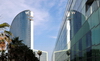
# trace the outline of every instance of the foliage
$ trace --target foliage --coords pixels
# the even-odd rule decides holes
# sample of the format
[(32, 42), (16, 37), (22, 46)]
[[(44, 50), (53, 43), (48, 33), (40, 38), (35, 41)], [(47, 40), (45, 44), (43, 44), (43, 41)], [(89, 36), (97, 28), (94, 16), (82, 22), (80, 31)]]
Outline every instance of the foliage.
[[(9, 38), (5, 35), (9, 33), (4, 34), (4, 33), (0, 33), (0, 61), (6, 61), (7, 58), (5, 52), (6, 45), (6, 41), (10, 40), (10, 38), (8, 39)], [(4, 24), (0, 24), (0, 28), (4, 28), (7, 29), (4, 27), (8, 27), (11, 26), (7, 23), (2, 23)], [(4, 30), (2, 31), (4, 32)], [(8, 32), (8, 31), (7, 30), (7, 32)]]
[(9, 46), (9, 56), (10, 60), (9, 58), (10, 61), (13, 59), (16, 61), (38, 61), (37, 57), (35, 57), (35, 55), (31, 49), (21, 42), (23, 41), (18, 39), (20, 38), (17, 37), (13, 39), (11, 44)]
[(69, 57), (70, 54), (70, 51), (69, 49), (66, 53)]
[(42, 55), (42, 51), (38, 50), (37, 54), (39, 55), (39, 61), (40, 61), (40, 56)]
[(7, 23), (2, 23), (4, 24), (0, 24), (0, 28), (3, 28), (11, 26)]
[(10, 36), (12, 36), (12, 33), (9, 31), (4, 30), (6, 31), (3, 32)]
[[(10, 36), (12, 36), (12, 33), (8, 31), (3, 30), (3, 33), (0, 34), (0, 48), (3, 50), (0, 50), (0, 61), (14, 61), (12, 60), (17, 61), (39, 61), (37, 57), (35, 57), (35, 53), (28, 47), (23, 43), (22, 44), (22, 40), (21, 39), (20, 41), (18, 37), (14, 38), (11, 40)], [(2, 23), (4, 24), (0, 24), (0, 28), (3, 28), (11, 26), (10, 25), (6, 23)], [(7, 47), (6, 51), (5, 48), (4, 50), (5, 46)], [(7, 44), (5, 42), (9, 43), (6, 45), (4, 44)], [(4, 52), (7, 51), (6, 53)]]
[(37, 53), (40, 57), (42, 53), (43, 52), (39, 50)]
[[(11, 41), (10, 36), (13, 34), (11, 32), (4, 30), (3, 29), (3, 33), (0, 33), (0, 47), (3, 51), (6, 47), (6, 42), (10, 43)], [(4, 24), (0, 24), (0, 28), (10, 27), (11, 26), (7, 23), (2, 23)]]

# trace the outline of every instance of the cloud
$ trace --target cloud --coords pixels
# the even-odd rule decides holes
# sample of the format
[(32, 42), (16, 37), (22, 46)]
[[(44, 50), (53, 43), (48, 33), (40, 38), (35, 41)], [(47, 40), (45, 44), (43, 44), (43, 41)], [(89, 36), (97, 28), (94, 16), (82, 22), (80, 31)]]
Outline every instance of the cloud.
[[(0, 7), (2, 7), (2, 9), (0, 9), (0, 11), (2, 15), (3, 18), (1, 20), (3, 21), (0, 21), (1, 22), (7, 21), (8, 22), (12, 22), (12, 21), (17, 14), (21, 11), (23, 10), (22, 5), (21, 4), (17, 4), (20, 2), (16, 3), (12, 0), (11, 2), (11, 0), (7, 1), (1, 0)], [(3, 2), (4, 2), (4, 3), (3, 4)], [(24, 8), (25, 10), (25, 7)]]
[[(44, 23), (48, 21), (48, 17), (50, 17), (49, 13), (47, 13), (49, 12), (44, 9), (41, 9), (34, 7), (34, 3), (33, 6), (28, 5), (24, 2), (27, 2), (27, 1), (25, 0), (16, 0), (18, 1), (14, 0), (11, 0), (7, 1), (1, 0), (0, 7), (2, 7), (2, 9), (0, 9), (1, 14), (3, 18), (1, 20), (3, 21), (0, 21), (0, 22), (4, 22), (5, 21), (11, 23), (15, 16), (20, 12), (24, 10), (27, 10), (28, 9), (33, 11), (35, 15), (34, 17), (35, 23), (36, 26), (40, 26), (41, 24), (41, 26), (45, 24)], [(38, 5), (42, 6), (39, 4), (41, 1), (37, 1), (38, 4), (35, 5), (38, 7), (37, 5)], [(29, 2), (33, 2), (31, 1), (35, 2), (32, 0), (30, 1), (28, 1)], [(3, 4), (3, 2), (4, 2), (4, 3)]]
[[(0, 8), (1, 6), (0, 13), (0, 17), (1, 15), (0, 19), (0, 23), (7, 22), (8, 22), (10, 25), (12, 21), (16, 15), (20, 12), (24, 10), (28, 10), (26, 9), (33, 11), (34, 13), (34, 18), (33, 18), (35, 26), (35, 37), (41, 36), (46, 35), (44, 36), (50, 35), (52, 35), (48, 37), (51, 38), (54, 40), (58, 37), (54, 36), (51, 36), (56, 34), (58, 33), (57, 31), (59, 27), (58, 22), (59, 24), (61, 20), (59, 18), (63, 17), (61, 15), (62, 11), (64, 11), (65, 4), (64, 6), (65, 2), (66, 3), (65, 1), (67, 0), (0, 0)], [(40, 41), (38, 37), (37, 43), (39, 41)], [(46, 43), (45, 42), (45, 41), (42, 40), (42, 42)], [(52, 13), (51, 11), (53, 10), (54, 12)]]
[(50, 36), (50, 38), (57, 39), (57, 36)]
[[(2, 17), (1, 21), (0, 19), (1, 24), (3, 22), (9, 22), (11, 24), (12, 21), (16, 15), (20, 12), (24, 10), (27, 10), (28, 9), (33, 11), (34, 12), (34, 16), (35, 26), (38, 27), (38, 26), (45, 27), (47, 26), (48, 28), (48, 26), (47, 22), (48, 24), (51, 19), (52, 15), (49, 15), (52, 13), (49, 13), (49, 9), (50, 11), (54, 5), (55, 7), (56, 3), (57, 5), (56, 0), (49, 1), (47, 0), (37, 0), (33, 1), (35, 0), (29, 0), (27, 3), (27, 0), (16, 0), (18, 1), (14, 0), (9, 0), (7, 1), (1, 0), (0, 4), (0, 8), (1, 7), (3, 8), (1, 9), (0, 10)], [(58, 11), (63, 12), (61, 10)], [(60, 7), (59, 5), (58, 9)]]
[(34, 16), (35, 26), (38, 25), (39, 26), (44, 25), (44, 23), (48, 21), (49, 16), (50, 16), (48, 12), (46, 12), (37, 10), (35, 11), (34, 12), (35, 15)]

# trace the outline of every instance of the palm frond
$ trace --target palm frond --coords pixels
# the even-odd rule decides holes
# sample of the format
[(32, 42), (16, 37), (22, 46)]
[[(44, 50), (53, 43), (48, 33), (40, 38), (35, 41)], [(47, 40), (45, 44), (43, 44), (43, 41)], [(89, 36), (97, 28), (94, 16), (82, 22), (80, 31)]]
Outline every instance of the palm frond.
[(10, 27), (11, 26), (7, 23), (2, 23), (4, 24), (0, 24), (0, 28)]
[(6, 31), (3, 32), (11, 36), (12, 36), (12, 33), (9, 31), (4, 30)]

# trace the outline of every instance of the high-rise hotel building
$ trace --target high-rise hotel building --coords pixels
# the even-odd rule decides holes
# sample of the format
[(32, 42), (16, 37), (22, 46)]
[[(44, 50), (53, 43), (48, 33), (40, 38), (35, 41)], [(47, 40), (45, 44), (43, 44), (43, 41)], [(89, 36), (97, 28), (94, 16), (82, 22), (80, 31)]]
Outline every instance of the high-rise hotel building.
[(32, 49), (33, 49), (33, 45), (34, 47), (33, 42), (34, 40), (32, 39), (34, 38), (33, 35), (34, 30), (33, 29), (33, 22), (35, 21), (32, 20), (33, 16), (33, 12), (29, 10), (27, 10), (20, 12), (13, 20), (13, 22), (12, 22), (10, 30), (13, 35), (13, 37), (19, 37), (20, 40), (23, 40), (23, 43)]
[[(33, 16), (33, 12), (29, 10), (25, 10), (25, 11), (20, 12), (14, 19), (11, 25), (11, 26), (10, 30), (13, 35), (13, 37), (19, 37), (20, 40), (23, 40), (23, 43), (32, 49), (34, 53), (35, 52), (36, 53), (36, 57), (38, 57), (37, 51), (39, 50), (36, 50), (33, 48), (34, 46), (33, 42), (34, 44), (34, 35), (33, 37), (34, 33), (34, 26), (33, 28), (34, 24), (34, 20), (32, 20)], [(48, 52), (44, 51), (42, 51), (42, 55), (41, 56), (40, 61), (48, 61)]]
[[(70, 41), (69, 39), (70, 43), (70, 61), (100, 61), (100, 0), (68, 0), (67, 3), (67, 5), (64, 18), (63, 21), (62, 25), (63, 24), (64, 25), (68, 20), (70, 23)], [(58, 37), (57, 40), (56, 46), (59, 46), (54, 48), (56, 49), (56, 50), (61, 48), (63, 46), (66, 45), (63, 43), (67, 43), (62, 41), (67, 38), (69, 38), (65, 35), (66, 36), (62, 36), (62, 33), (67, 31), (66, 29), (65, 31), (61, 31), (59, 32), (60, 34), (58, 35), (63, 37)], [(66, 59), (62, 57), (59, 56), (61, 55), (57, 55), (57, 58), (55, 56), (55, 60), (53, 61), (57, 61), (57, 59), (62, 59)], [(64, 26), (60, 29), (63, 30), (64, 30)], [(57, 41), (60, 39), (61, 39), (61, 42)], [(65, 26), (67, 26), (66, 24)], [(65, 32), (64, 34), (66, 34)], [(67, 59), (67, 57), (65, 58)], [(65, 60), (61, 60), (63, 61)], [(58, 44), (60, 45), (57, 45)]]

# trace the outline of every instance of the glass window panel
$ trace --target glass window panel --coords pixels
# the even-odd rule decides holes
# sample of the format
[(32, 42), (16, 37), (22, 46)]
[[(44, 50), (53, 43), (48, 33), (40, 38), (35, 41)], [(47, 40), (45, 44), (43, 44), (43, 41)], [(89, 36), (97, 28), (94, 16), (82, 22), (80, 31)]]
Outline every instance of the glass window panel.
[(79, 54), (77, 52), (76, 57), (76, 61), (79, 61)]
[(92, 33), (92, 44), (94, 45), (95, 44), (96, 45), (100, 43), (100, 36), (99, 38), (100, 34), (100, 25), (95, 28), (93, 28)]
[(87, 58), (91, 57), (92, 55), (92, 51), (91, 47), (89, 48), (87, 48)]
[(94, 57), (92, 57), (92, 61), (96, 61), (96, 58)]
[(82, 58), (82, 52), (79, 52), (79, 60), (83, 59)]
[(92, 57), (95, 57), (96, 53), (96, 51), (95, 46), (92, 46)]
[(99, 11), (98, 9), (97, 11), (93, 13), (91, 17), (93, 19), (90, 20), (93, 26), (95, 26), (100, 23), (99, 20), (99, 15), (98, 17), (99, 13), (98, 15)]
[(79, 50), (81, 53), (82, 49), (82, 40), (79, 40)]
[(86, 43), (87, 47), (90, 47), (92, 42), (91, 39), (91, 31), (89, 31), (86, 35)]
[(95, 55), (96, 57), (100, 57), (100, 45), (96, 45), (98, 46), (95, 46)]
[(87, 55), (85, 49), (82, 53), (83, 60), (84, 59), (86, 59)]
[(100, 61), (100, 57), (99, 57), (94, 60), (96, 61)]
[(86, 37), (85, 35), (82, 39), (82, 50), (86, 49)]
[(92, 58), (87, 58), (87, 61), (92, 61)]
[(79, 51), (79, 44), (78, 43), (80, 42), (77, 42), (76, 45), (76, 53), (80, 52)]

